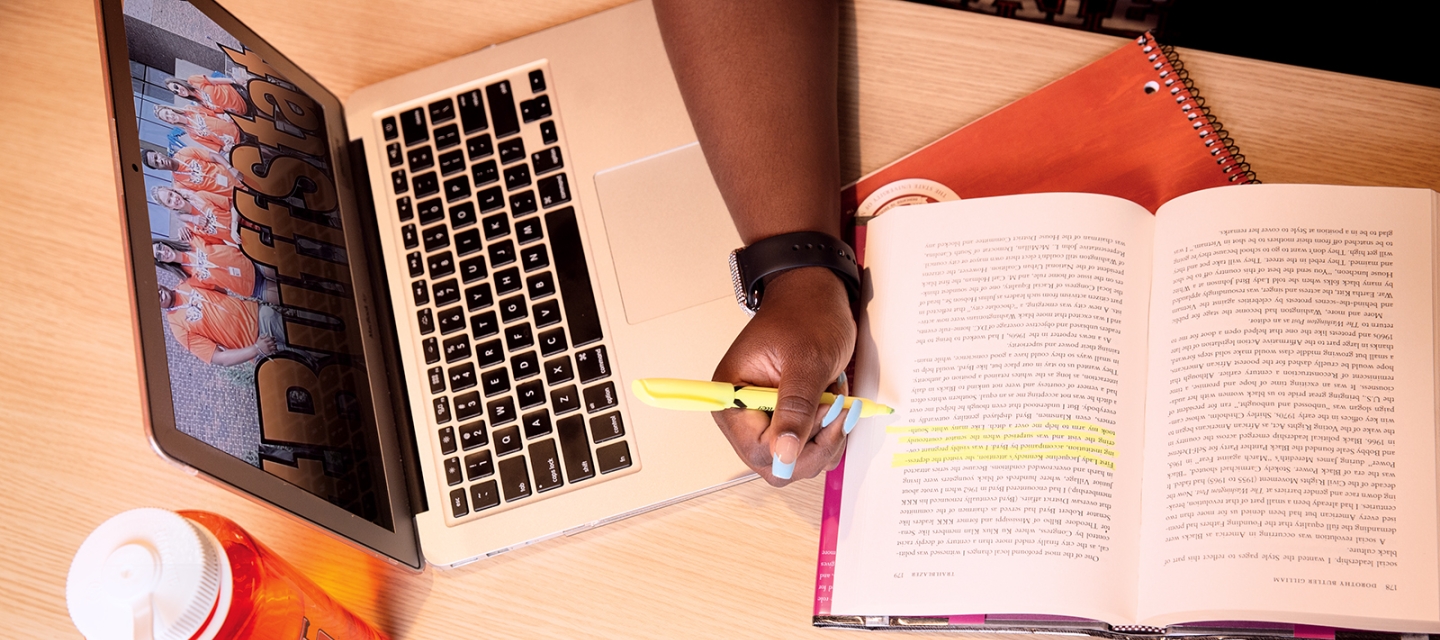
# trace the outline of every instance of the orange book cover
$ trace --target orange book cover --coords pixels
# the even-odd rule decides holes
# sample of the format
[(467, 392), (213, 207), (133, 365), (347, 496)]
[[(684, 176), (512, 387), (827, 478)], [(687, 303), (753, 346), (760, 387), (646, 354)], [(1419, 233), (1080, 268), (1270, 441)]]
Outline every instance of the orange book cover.
[(1136, 202), (1153, 212), (1163, 203), (1175, 197), (1209, 187), (1257, 182), (1253, 173), (1193, 85), (1176, 54), (1147, 35), (1013, 103), (999, 109), (860, 179), (841, 193), (845, 216), (855, 219), (855, 250), (862, 256), (866, 221), (896, 206), (957, 199), (1040, 192), (1086, 192), (1112, 195)]

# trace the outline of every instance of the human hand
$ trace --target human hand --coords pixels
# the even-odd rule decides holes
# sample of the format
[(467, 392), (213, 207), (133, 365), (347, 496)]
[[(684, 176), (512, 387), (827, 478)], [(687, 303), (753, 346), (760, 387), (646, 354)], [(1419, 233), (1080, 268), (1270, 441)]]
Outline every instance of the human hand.
[[(820, 424), (819, 397), (843, 371), (852, 356), (856, 338), (856, 326), (845, 286), (828, 268), (816, 267), (790, 270), (773, 278), (767, 285), (760, 310), (733, 343), (714, 373), (713, 380), (779, 389), (773, 416), (754, 410), (730, 409), (711, 414), (737, 453), (748, 466), (774, 486), (783, 486), (795, 479), (809, 478), (837, 465), (844, 448), (845, 434), (838, 415), (827, 415), (829, 427)], [(849, 392), (841, 387), (835, 393)]]
[(260, 355), (270, 355), (276, 352), (277, 348), (277, 344), (274, 338), (268, 335), (260, 335), (254, 346), (257, 351)]

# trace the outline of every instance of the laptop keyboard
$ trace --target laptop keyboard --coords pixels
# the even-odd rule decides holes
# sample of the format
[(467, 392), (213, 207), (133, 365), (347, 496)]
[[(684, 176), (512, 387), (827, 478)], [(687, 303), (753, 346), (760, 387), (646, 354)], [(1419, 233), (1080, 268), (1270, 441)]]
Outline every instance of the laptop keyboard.
[(449, 523), (455, 523), (593, 484), (634, 468), (633, 449), (618, 402), (619, 393), (584, 255), (563, 136), (546, 65), (521, 67), (442, 97), (429, 99), (377, 115), (391, 178), (389, 192), (405, 258), (401, 273), (410, 279), (408, 302), (396, 309), (418, 333), (430, 441)]

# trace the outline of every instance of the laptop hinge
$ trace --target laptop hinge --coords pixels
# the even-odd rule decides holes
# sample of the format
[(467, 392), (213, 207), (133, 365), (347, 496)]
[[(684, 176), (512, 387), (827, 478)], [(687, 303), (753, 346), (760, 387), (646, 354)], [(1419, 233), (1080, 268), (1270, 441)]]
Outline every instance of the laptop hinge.
[(349, 164), (364, 244), (374, 295), (377, 327), (385, 364), (386, 382), (391, 398), (390, 406), (395, 414), (393, 420), (409, 502), (414, 513), (428, 512), (428, 505), (419, 468), (417, 445), (408, 392), (401, 366), (393, 307), (385, 263), (379, 242), (379, 233), (363, 140), (355, 139), (348, 143)]

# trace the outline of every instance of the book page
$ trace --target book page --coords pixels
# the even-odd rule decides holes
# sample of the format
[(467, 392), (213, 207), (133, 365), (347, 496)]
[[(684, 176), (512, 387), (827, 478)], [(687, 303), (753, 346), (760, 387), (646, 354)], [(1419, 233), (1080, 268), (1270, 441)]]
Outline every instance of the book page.
[(1437, 571), (1436, 425), (1432, 194), (1423, 190), (1291, 185), (1261, 185), (1200, 191), (1169, 203), (1158, 212), (1152, 305), (1140, 613), (1147, 625), (1198, 620), (1263, 620), (1398, 631), (1440, 631), (1440, 575)]
[(870, 421), (851, 434), (847, 452), (835, 564), (832, 612), (838, 615), (941, 615), (1027, 613), (1079, 616), (1123, 623), (1133, 618), (1150, 256), (1153, 219), (1143, 208), (1118, 198), (1086, 194), (1040, 194), (969, 200), (895, 209), (871, 222), (866, 264), (871, 286), (857, 351), (857, 392), (897, 408), (889, 423)]

